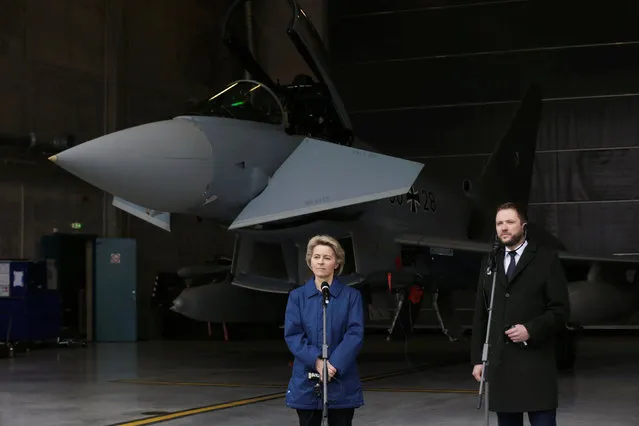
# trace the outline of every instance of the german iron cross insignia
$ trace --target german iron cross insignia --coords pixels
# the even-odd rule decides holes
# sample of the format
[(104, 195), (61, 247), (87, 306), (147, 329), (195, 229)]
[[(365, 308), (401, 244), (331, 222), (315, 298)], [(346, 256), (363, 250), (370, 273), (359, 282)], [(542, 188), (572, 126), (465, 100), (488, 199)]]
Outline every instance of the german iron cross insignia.
[(416, 213), (420, 205), (420, 198), (419, 193), (414, 187), (412, 185), (409, 191), (406, 196), (407, 202), (410, 208), (411, 212)]

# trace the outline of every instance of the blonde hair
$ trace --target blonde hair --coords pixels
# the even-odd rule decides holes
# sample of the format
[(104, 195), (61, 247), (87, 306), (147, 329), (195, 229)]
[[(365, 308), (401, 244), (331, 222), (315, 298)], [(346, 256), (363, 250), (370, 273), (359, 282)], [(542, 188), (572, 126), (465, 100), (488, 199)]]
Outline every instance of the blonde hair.
[(310, 239), (307, 246), (306, 259), (307, 266), (311, 269), (311, 263), (310, 263), (313, 251), (318, 245), (322, 245), (327, 246), (331, 248), (335, 254), (336, 258), (336, 262), (339, 266), (336, 270), (336, 275), (341, 274), (343, 270), (345, 262), (345, 253), (342, 247), (338, 241), (334, 238), (330, 236), (326, 235), (316, 235)]

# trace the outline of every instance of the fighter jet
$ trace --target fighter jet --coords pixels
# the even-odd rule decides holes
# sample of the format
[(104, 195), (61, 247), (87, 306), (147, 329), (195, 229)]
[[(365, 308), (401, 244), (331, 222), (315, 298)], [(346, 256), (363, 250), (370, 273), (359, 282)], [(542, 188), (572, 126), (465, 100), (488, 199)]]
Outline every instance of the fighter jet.
[[(314, 75), (296, 77), (291, 84), (277, 84), (257, 62), (240, 35), (234, 34), (232, 22), (244, 0), (237, 0), (226, 14), (222, 40), (253, 78), (233, 82), (191, 110), (172, 119), (145, 124), (111, 133), (61, 152), (50, 159), (74, 175), (114, 196), (113, 205), (169, 232), (171, 214), (185, 214), (211, 218), (235, 234), (236, 243), (226, 285), (252, 293), (270, 294), (279, 299), (275, 309), (283, 315), (282, 302), (288, 293), (310, 276), (305, 261), (306, 241), (317, 233), (335, 235), (348, 253), (342, 281), (361, 288), (367, 299), (371, 324), (378, 313), (388, 321), (388, 333), (410, 333), (416, 322), (426, 295), (442, 331), (454, 342), (463, 334), (456, 316), (453, 294), (476, 287), (481, 257), (491, 250), (495, 206), (510, 200), (527, 207), (542, 103), (540, 87), (532, 84), (503, 139), (497, 144), (478, 182), (463, 180), (449, 186), (425, 164), (389, 156), (355, 137), (351, 121), (329, 72), (326, 50), (312, 23), (294, 0), (286, 0), (292, 17), (285, 31)], [(595, 324), (615, 316), (627, 315), (636, 310), (639, 294), (636, 276), (626, 277), (639, 263), (630, 258), (581, 256), (566, 252), (564, 246), (552, 234), (530, 223), (529, 236), (558, 250), (570, 276), (572, 315), (569, 326)], [(223, 283), (188, 289), (173, 309), (200, 320), (219, 321), (221, 315), (241, 315), (223, 295)], [(384, 313), (394, 312), (390, 320)]]

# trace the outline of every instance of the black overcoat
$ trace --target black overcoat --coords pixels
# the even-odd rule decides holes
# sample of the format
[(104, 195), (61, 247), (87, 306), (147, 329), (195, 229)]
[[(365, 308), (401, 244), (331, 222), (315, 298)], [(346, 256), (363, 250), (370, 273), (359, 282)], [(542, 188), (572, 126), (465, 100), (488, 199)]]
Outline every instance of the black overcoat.
[[(570, 313), (569, 300), (566, 277), (557, 254), (530, 241), (518, 261), (515, 274), (510, 282), (506, 279), (504, 268), (504, 249), (497, 253), (497, 273), (489, 349), (489, 363), (486, 373), (489, 384), (489, 410), (499, 412), (525, 412), (555, 409), (558, 405), (558, 376), (555, 355), (555, 332), (566, 325)], [(482, 351), (485, 339), (493, 275), (487, 275), (487, 257), (483, 262), (476, 296), (471, 349), (471, 361), (473, 365), (482, 364)], [(518, 324), (524, 325), (528, 331), (529, 339), (526, 347), (521, 343), (513, 343), (505, 334), (506, 328)]]

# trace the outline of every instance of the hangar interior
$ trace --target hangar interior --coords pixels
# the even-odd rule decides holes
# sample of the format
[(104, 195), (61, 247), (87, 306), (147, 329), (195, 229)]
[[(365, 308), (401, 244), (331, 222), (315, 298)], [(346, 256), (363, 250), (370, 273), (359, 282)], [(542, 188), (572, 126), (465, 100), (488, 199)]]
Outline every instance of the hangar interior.
[[(215, 169), (216, 194), (186, 185), (196, 179), (199, 165), (172, 167), (171, 159), (189, 159), (180, 149), (196, 137), (179, 137), (164, 145), (138, 145), (134, 135), (115, 143), (107, 136), (152, 123), (167, 123), (177, 116), (237, 118), (248, 127), (265, 117), (204, 108), (234, 91), (233, 81), (253, 82), (267, 90), (267, 106), (284, 109), (259, 73), (248, 71), (223, 42), (225, 18), (236, 0), (188, 1), (67, 0), (56, 2), (2, 1), (0, 17), (0, 214), (0, 381), (1, 425), (114, 425), (171, 424), (268, 425), (297, 424), (297, 416), (284, 402), (293, 359), (282, 337), (288, 291), (307, 277), (304, 242), (278, 239), (299, 227), (318, 233), (338, 232), (346, 253), (345, 281), (374, 269), (378, 253), (391, 265), (405, 260), (383, 251), (400, 234), (381, 230), (385, 218), (352, 222), (361, 210), (321, 211), (267, 229), (266, 237), (229, 231), (229, 224), (247, 203), (215, 211), (223, 200), (268, 195), (268, 189), (253, 187), (261, 182), (276, 182), (276, 174), (250, 168), (262, 158), (287, 157), (269, 137), (253, 132), (249, 160), (236, 163), (248, 175), (238, 177), (215, 157), (202, 167)], [(329, 62), (311, 68), (285, 31), (292, 21), (290, 0), (251, 0), (234, 9), (233, 31), (242, 33), (232, 46), (244, 42), (274, 85), (305, 84), (301, 76), (327, 72), (319, 105), (300, 103), (314, 112), (331, 110), (330, 125), (341, 131), (338, 92), (355, 136), (383, 154), (425, 164), (426, 185), (379, 201), (408, 223), (422, 223), (441, 239), (465, 232), (466, 209), (494, 153), (505, 141), (531, 84), (540, 86), (542, 97), (530, 183), (527, 211), (529, 220), (561, 242), (563, 250), (588, 261), (587, 266), (565, 263), (568, 280), (576, 285), (572, 307), (585, 322), (557, 346), (570, 354), (559, 375), (559, 424), (635, 425), (639, 419), (636, 403), (639, 347), (634, 338), (639, 328), (638, 171), (639, 60), (635, 2), (594, 3), (521, 0), (297, 0), (324, 43)], [(462, 250), (449, 249), (456, 254), (443, 263), (443, 287), (393, 293), (390, 284), (403, 281), (401, 271), (370, 277), (371, 283), (390, 290), (366, 300), (369, 326), (359, 360), (366, 405), (356, 411), (354, 423), (467, 425), (485, 423), (484, 412), (475, 407), (479, 384), (470, 375), (469, 343), (479, 263), (471, 259), (469, 273)], [(204, 198), (201, 208), (171, 212), (169, 223), (156, 207), (127, 207), (109, 187), (166, 205), (174, 194)], [(244, 141), (217, 132), (210, 154), (237, 153)], [(102, 144), (95, 157), (80, 167), (65, 163), (70, 152)], [(311, 190), (311, 181), (300, 178), (297, 189), (292, 178), (287, 194), (309, 191), (307, 206), (327, 201)], [(365, 175), (347, 177), (355, 181), (384, 185), (379, 169)], [(616, 270), (601, 265), (603, 256), (628, 261)], [(348, 158), (333, 162), (329, 174), (350, 167)], [(300, 42), (318, 48), (307, 32)], [(231, 270), (237, 285), (225, 283)], [(524, 161), (518, 150), (511, 162)], [(448, 191), (462, 193), (461, 203)], [(327, 92), (334, 104), (322, 103)]]

